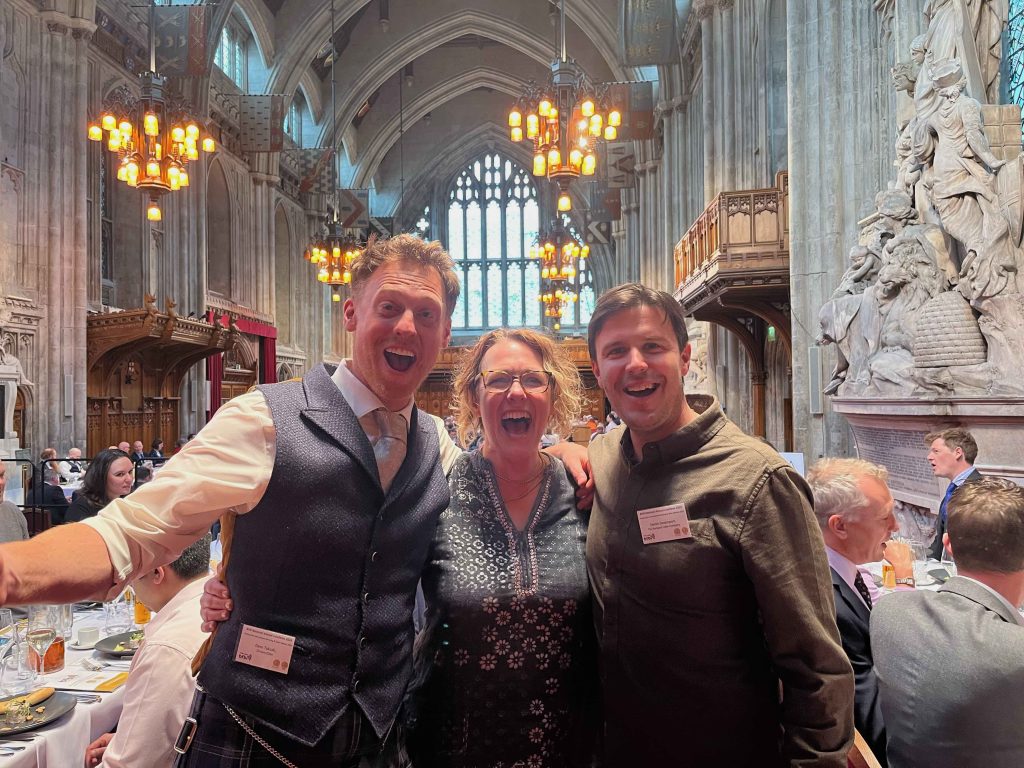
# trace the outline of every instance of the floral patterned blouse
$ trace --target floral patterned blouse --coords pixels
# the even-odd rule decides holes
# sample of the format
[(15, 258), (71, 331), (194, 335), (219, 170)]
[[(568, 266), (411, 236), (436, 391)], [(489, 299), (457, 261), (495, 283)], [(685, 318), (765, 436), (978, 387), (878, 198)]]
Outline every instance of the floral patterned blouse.
[(572, 768), (591, 765), (598, 725), (596, 649), (585, 560), (587, 518), (575, 508), (574, 490), (560, 462), (549, 460), (534, 507), (522, 532), (514, 526), (500, 497), (492, 465), (478, 451), (461, 457), (450, 474), (451, 506), (441, 516), (423, 579), (427, 621), (416, 645), (416, 690), (411, 699), (409, 752), (415, 768)]

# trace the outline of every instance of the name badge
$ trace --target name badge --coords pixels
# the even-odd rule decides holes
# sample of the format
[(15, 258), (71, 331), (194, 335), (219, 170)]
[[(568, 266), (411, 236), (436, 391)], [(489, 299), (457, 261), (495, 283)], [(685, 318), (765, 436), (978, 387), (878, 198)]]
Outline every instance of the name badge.
[(688, 538), (692, 538), (690, 527), (685, 505), (680, 503), (660, 507), (638, 510), (637, 514), (642, 540), (645, 545)]
[(243, 624), (234, 659), (235, 661), (283, 674), (287, 674), (295, 641), (295, 637), (248, 625)]

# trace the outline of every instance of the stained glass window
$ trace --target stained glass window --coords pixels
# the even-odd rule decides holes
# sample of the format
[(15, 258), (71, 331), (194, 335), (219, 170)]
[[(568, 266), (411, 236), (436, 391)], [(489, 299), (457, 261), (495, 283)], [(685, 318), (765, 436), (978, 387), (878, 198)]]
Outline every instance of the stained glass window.
[(246, 73), (245, 69), (246, 59), (246, 42), (245, 35), (236, 24), (229, 22), (222, 30), (220, 42), (215, 53), (214, 63), (240, 88), (244, 90), (246, 86)]
[(1006, 30), (1005, 43), (1004, 82), (1006, 83), (1008, 101), (1024, 107), (1024, 0), (1009, 0), (1009, 17)]
[(497, 153), (489, 153), (469, 165), (455, 179), (449, 188), (447, 218), (448, 250), (455, 261), (462, 281), (463, 290), (453, 318), (453, 330), (481, 330), (499, 327), (539, 326), (541, 322), (539, 306), (539, 265), (528, 259), (529, 248), (537, 238), (539, 219), (537, 190), (529, 173), (519, 165)]

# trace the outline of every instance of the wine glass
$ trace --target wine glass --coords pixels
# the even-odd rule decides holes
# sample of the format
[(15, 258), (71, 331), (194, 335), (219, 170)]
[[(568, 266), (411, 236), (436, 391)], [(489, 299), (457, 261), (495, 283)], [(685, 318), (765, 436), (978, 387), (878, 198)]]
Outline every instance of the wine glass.
[(0, 611), (0, 660), (9, 652), (15, 634), (14, 629), (14, 623), (12, 611), (8, 608), (2, 608)]
[(44, 657), (57, 636), (57, 630), (60, 624), (59, 608), (57, 606), (35, 605), (29, 608), (28, 630), (26, 637), (29, 646), (36, 652), (38, 659), (38, 671), (42, 673), (44, 666)]

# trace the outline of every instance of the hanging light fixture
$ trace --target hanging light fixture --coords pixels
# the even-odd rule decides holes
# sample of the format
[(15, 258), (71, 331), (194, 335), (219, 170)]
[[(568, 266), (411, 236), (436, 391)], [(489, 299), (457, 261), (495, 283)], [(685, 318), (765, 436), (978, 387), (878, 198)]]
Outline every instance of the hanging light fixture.
[(579, 241), (560, 218), (552, 222), (550, 230), (540, 235), (537, 244), (531, 246), (529, 253), (530, 258), (541, 260), (541, 294), (537, 297), (543, 306), (545, 318), (551, 318), (553, 330), (559, 331), (564, 310), (579, 300), (576, 280), (580, 262), (589, 256), (589, 246)]
[(563, 212), (570, 211), (572, 206), (569, 188), (572, 181), (580, 176), (593, 176), (596, 170), (598, 142), (616, 140), (621, 122), (621, 108), (607, 103), (607, 87), (599, 89), (590, 83), (580, 67), (567, 56), (565, 24), (565, 0), (560, 1), (560, 57), (552, 62), (550, 82), (542, 87), (531, 81), (508, 115), (510, 138), (513, 142), (532, 141), (534, 146), (533, 175), (546, 177), (556, 183), (558, 189), (557, 208)]
[(166, 79), (156, 72), (156, 1), (151, 0), (149, 12), (149, 71), (140, 75), (141, 97), (135, 98), (127, 88), (120, 88), (98, 120), (90, 122), (87, 133), (89, 140), (100, 142), (106, 139), (107, 149), (118, 157), (117, 179), (148, 194), (147, 219), (160, 222), (162, 215), (159, 200), (166, 193), (189, 186), (188, 163), (199, 159), (200, 150), (207, 153), (215, 152), (216, 144), (212, 137), (203, 135), (197, 120), (188, 115), (184, 102), (167, 98)]
[(351, 265), (364, 250), (359, 241), (358, 231), (344, 228), (339, 218), (338, 172), (337, 159), (333, 153), (333, 145), (337, 140), (337, 121), (335, 65), (338, 53), (334, 50), (335, 24), (335, 9), (333, 0), (330, 7), (331, 17), (330, 53), (331, 57), (332, 150), (332, 186), (333, 190), (331, 210), (320, 236), (316, 237), (304, 253), (304, 258), (317, 268), (316, 277), (318, 281), (331, 287), (332, 302), (340, 302), (342, 298), (342, 288), (351, 282)]

